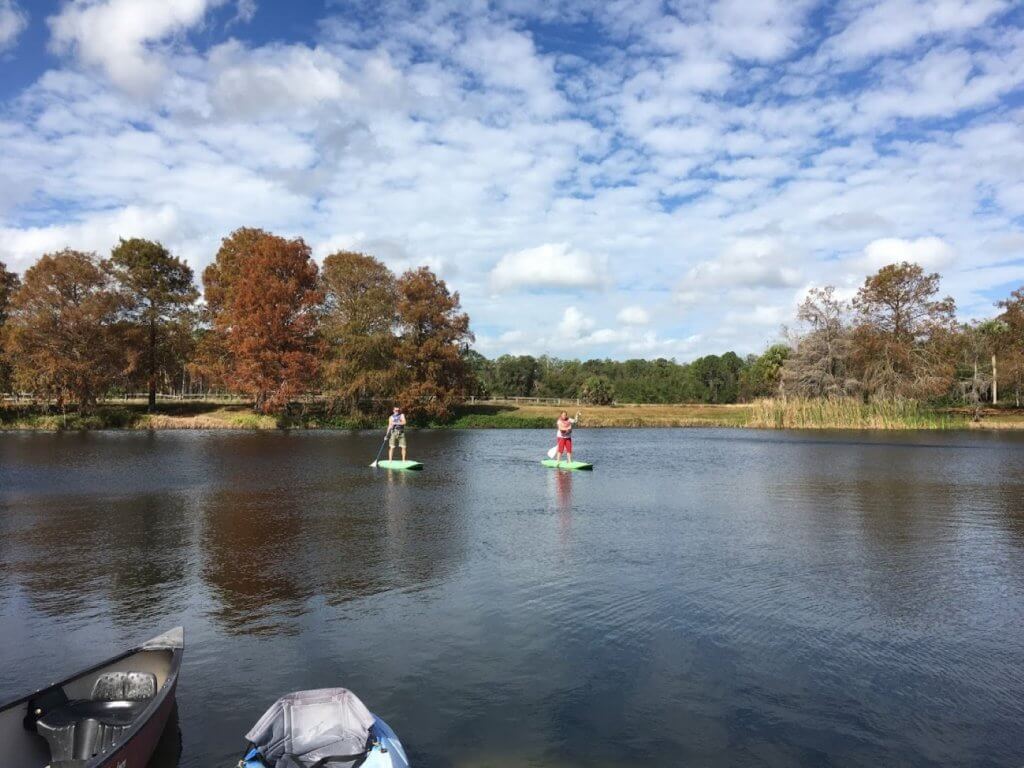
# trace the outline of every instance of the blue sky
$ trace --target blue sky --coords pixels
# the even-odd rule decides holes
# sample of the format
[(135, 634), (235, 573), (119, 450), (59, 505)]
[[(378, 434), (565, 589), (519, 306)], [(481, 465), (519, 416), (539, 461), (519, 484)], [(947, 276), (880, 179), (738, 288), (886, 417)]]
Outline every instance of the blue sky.
[(200, 270), (214, 257), (220, 238), (241, 225), (304, 237), (319, 258), (342, 247), (373, 253), (397, 270), (428, 263), (460, 292), (483, 352), (688, 359), (711, 351), (755, 352), (777, 339), (808, 288), (832, 283), (851, 296), (868, 272), (904, 258), (941, 272), (965, 319), (991, 314), (993, 302), (1024, 281), (1024, 6), (1009, 0), (723, 0), (716, 2), (505, 0), (497, 2), (373, 2), (249, 0), (0, 0), (0, 260), (20, 272), (44, 252), (67, 246), (107, 253), (119, 235), (158, 238)]

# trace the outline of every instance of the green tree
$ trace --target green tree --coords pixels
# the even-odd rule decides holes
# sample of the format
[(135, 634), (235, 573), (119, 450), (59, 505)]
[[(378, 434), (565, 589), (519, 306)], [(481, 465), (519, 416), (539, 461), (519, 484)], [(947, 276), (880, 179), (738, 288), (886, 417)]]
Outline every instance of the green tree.
[(75, 402), (83, 409), (89, 409), (125, 370), (125, 356), (117, 326), (122, 300), (113, 283), (109, 263), (91, 254), (66, 249), (42, 257), (26, 271), (23, 282), (10, 301), (5, 332), (5, 348), (11, 361), (16, 385), (38, 397), (55, 401), (62, 408), (69, 402)]
[(748, 401), (762, 397), (769, 397), (777, 394), (780, 387), (783, 368), (790, 353), (790, 347), (784, 344), (776, 344), (771, 346), (761, 355), (755, 358), (746, 365), (740, 375), (739, 390), (739, 400)]
[(595, 375), (586, 379), (580, 389), (580, 397), (583, 402), (594, 405), (611, 405), (615, 400), (615, 390), (609, 378), (603, 375)]
[(531, 356), (519, 356), (503, 355), (494, 361), (494, 387), (495, 391), (506, 397), (521, 396), (525, 397), (533, 395), (538, 380), (540, 376), (540, 368), (537, 360)]
[(374, 402), (381, 408), (380, 399), (393, 397), (398, 383), (397, 341), (396, 334), (398, 290), (394, 274), (382, 263), (373, 257), (355, 252), (341, 251), (325, 257), (322, 272), (324, 310), (321, 331), (327, 345), (327, 359), (323, 373), (326, 386), (336, 404), (349, 411), (373, 409)]
[(8, 308), (11, 298), (16, 292), (20, 285), (20, 281), (16, 273), (8, 271), (4, 263), (0, 261), (0, 393), (6, 392), (11, 389), (11, 369), (3, 348), (3, 333), (7, 318)]
[(125, 302), (124, 315), (127, 322), (131, 370), (143, 371), (147, 385), (149, 410), (155, 409), (158, 379), (162, 376), (180, 371), (191, 340), (193, 320), (193, 305), (198, 296), (191, 268), (168, 252), (162, 244), (138, 238), (121, 239), (112, 251), (111, 260), (114, 275), (120, 284)]
[(472, 385), (472, 374), (466, 363), (465, 352), (473, 338), (469, 328), (469, 316), (462, 312), (458, 293), (449, 292), (446, 284), (427, 267), (405, 272), (398, 280), (398, 323), (400, 334), (396, 354), (401, 368), (402, 384), (397, 397), (413, 418), (448, 419), (455, 405), (464, 400)]
[(697, 399), (702, 402), (711, 403), (731, 403), (737, 400), (739, 388), (739, 375), (743, 368), (743, 361), (734, 352), (728, 352), (721, 356), (711, 355), (696, 359), (690, 366), (697, 385)]
[(463, 354), (463, 359), (471, 375), (471, 380), (468, 394), (480, 398), (493, 397), (494, 366), (492, 362), (474, 349), (467, 347)]

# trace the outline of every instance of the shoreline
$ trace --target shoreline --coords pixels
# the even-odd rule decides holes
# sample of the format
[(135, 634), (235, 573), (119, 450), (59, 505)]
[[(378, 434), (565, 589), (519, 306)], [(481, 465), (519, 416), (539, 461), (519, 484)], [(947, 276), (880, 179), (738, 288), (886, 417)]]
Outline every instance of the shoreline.
[[(844, 404), (810, 401), (791, 403), (764, 401), (758, 403), (718, 405), (708, 404), (581, 406), (580, 428), (723, 428), (897, 431), (1024, 430), (1024, 408), (985, 408), (978, 422), (967, 409), (908, 406)], [(215, 402), (160, 402), (155, 413), (147, 413), (145, 403), (105, 403), (88, 414), (52, 414), (13, 404), (0, 405), (0, 432), (219, 430), (250, 431), (285, 430), (317, 430), (354, 431), (381, 428), (375, 420), (334, 417), (317, 411), (282, 417), (254, 413), (248, 404)], [(551, 429), (559, 406), (508, 403), (468, 405), (461, 407), (450, 422), (422, 425), (433, 429)]]

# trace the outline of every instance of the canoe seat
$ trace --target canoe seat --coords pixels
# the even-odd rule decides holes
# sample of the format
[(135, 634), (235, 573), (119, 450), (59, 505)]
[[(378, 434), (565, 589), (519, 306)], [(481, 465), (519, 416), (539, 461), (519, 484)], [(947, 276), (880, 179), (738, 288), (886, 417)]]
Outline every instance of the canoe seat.
[(52, 764), (62, 761), (87, 760), (120, 742), (124, 734), (146, 707), (148, 702), (156, 693), (156, 677), (150, 673), (126, 672), (115, 672), (101, 675), (94, 685), (91, 699), (75, 700), (48, 712), (36, 721), (36, 731), (47, 740), (51, 752)]
[(157, 691), (156, 678), (153, 673), (133, 672), (112, 672), (101, 675), (94, 685), (91, 698), (94, 701), (145, 701), (155, 696)]

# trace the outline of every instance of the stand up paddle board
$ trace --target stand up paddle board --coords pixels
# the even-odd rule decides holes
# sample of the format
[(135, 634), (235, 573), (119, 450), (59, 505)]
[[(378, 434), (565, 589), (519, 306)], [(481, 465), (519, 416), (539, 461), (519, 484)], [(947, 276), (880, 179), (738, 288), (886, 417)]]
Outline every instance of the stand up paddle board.
[(403, 470), (421, 470), (425, 467), (421, 462), (409, 460), (405, 461), (399, 460), (381, 460), (376, 463), (377, 467), (388, 469)]
[(570, 462), (564, 461), (556, 461), (552, 459), (545, 459), (540, 462), (546, 467), (570, 470), (593, 470), (593, 464), (577, 461)]

